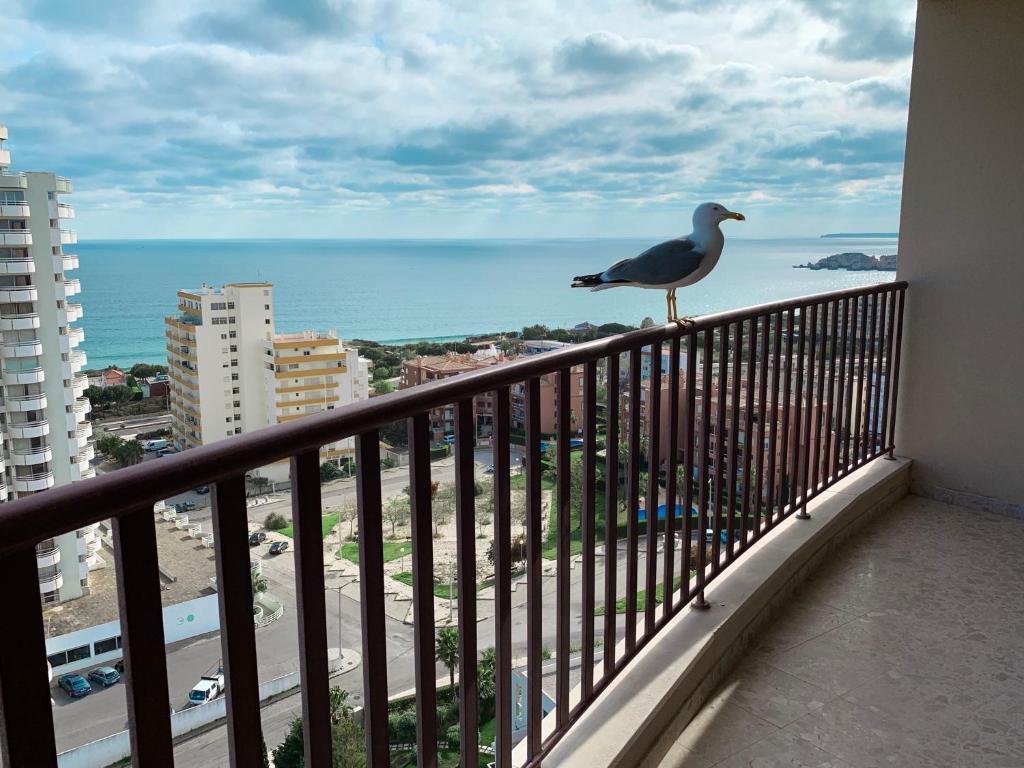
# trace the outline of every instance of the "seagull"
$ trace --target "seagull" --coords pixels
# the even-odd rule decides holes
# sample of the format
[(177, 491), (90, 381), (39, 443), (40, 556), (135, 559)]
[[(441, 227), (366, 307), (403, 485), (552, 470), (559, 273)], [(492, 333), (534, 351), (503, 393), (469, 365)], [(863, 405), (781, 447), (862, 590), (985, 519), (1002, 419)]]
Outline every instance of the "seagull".
[(678, 317), (675, 292), (677, 288), (692, 285), (707, 276), (717, 264), (724, 245), (724, 236), (718, 225), (727, 218), (745, 222), (744, 214), (731, 211), (719, 203), (707, 202), (698, 206), (693, 213), (693, 232), (689, 235), (664, 242), (649, 249), (635, 257), (622, 260), (600, 273), (574, 277), (572, 288), (588, 287), (596, 291), (622, 286), (667, 290), (668, 321), (686, 325), (688, 321)]

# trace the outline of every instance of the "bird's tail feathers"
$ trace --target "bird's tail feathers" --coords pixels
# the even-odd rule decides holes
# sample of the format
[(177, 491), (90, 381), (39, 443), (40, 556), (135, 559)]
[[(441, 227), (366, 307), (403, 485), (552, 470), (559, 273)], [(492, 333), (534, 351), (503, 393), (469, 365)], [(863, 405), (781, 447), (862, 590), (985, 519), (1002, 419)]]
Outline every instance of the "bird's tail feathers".
[(595, 274), (578, 276), (574, 277), (570, 287), (576, 288), (585, 287), (594, 288), (601, 285), (604, 281), (600, 272)]

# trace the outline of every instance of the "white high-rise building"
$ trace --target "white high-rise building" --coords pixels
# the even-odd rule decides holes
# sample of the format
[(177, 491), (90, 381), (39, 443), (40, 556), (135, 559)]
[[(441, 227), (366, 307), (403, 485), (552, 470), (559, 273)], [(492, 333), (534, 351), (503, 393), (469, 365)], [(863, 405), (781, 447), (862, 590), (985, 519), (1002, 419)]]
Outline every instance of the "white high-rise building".
[[(82, 372), (87, 356), (79, 347), (84, 337), (82, 329), (71, 324), (82, 317), (82, 306), (72, 300), (80, 291), (79, 281), (67, 274), (78, 266), (78, 257), (64, 252), (63, 247), (77, 242), (74, 232), (60, 226), (75, 213), (60, 197), (72, 191), (71, 181), (48, 172), (9, 173), (10, 153), (3, 147), (8, 136), (6, 127), (0, 124), (0, 348), (3, 400), (0, 411), (3, 451), (0, 500), (13, 499), (94, 475), (91, 425), (85, 418), (91, 407), (84, 394), (88, 382)], [(101, 563), (95, 524), (41, 543), (37, 549), (41, 600), (55, 602), (79, 597), (88, 590), (88, 571)]]
[[(180, 315), (166, 318), (168, 359), (171, 382), (170, 404), (175, 445), (179, 451), (368, 398), (369, 389), (369, 363), (339, 339), (334, 331), (275, 334), (271, 283), (239, 283), (177, 292)], [(321, 460), (339, 462), (355, 454), (352, 438), (321, 447)], [(260, 473), (273, 480), (285, 480), (289, 466), (284, 462), (263, 468)]]

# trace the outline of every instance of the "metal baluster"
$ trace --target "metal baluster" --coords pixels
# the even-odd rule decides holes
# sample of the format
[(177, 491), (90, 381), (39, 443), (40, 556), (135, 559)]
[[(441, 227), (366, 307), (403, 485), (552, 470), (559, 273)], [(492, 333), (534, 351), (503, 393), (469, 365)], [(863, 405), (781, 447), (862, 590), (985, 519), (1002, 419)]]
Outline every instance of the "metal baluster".
[(871, 295), (863, 295), (863, 307), (860, 313), (859, 339), (856, 387), (855, 417), (853, 424), (853, 452), (851, 460), (852, 467), (858, 467), (861, 463), (862, 436), (864, 429), (862, 418), (865, 410), (865, 388), (866, 378), (868, 374), (866, 368), (866, 344), (868, 328), (872, 325), (873, 304)]
[(701, 415), (700, 448), (698, 452), (699, 508), (699, 524), (697, 553), (698, 557), (696, 583), (697, 595), (690, 606), (696, 609), (707, 609), (711, 605), (706, 601), (704, 592), (707, 579), (707, 554), (706, 533), (709, 520), (708, 497), (708, 474), (707, 469), (709, 458), (712, 391), (712, 381), (714, 333), (709, 329), (704, 331), (702, 336), (703, 344), (702, 358), (703, 378), (703, 387), (701, 397)]
[(604, 620), (603, 669), (605, 676), (611, 675), (615, 667), (617, 579), (617, 547), (619, 415), (619, 354), (613, 354), (607, 358), (607, 401), (606, 405), (605, 512)]
[(583, 477), (581, 522), (582, 554), (582, 650), (581, 673), (581, 702), (589, 702), (593, 692), (595, 617), (595, 578), (596, 498), (597, 382), (597, 362), (592, 360), (584, 365), (583, 419), (584, 428)]
[(670, 341), (669, 376), (668, 451), (666, 494), (666, 517), (664, 533), (663, 574), (663, 597), (662, 616), (667, 619), (673, 612), (675, 588), (674, 566), (675, 556), (675, 522), (678, 490), (677, 486), (679, 415), (679, 392), (680, 340), (677, 335)]
[(364, 700), (363, 721), (365, 736), (367, 762), (375, 768), (389, 765), (387, 658), (384, 598), (382, 507), (380, 480), (380, 459), (379, 436), (376, 429), (356, 436), (356, 447), (359, 547), (360, 596), (363, 655), (362, 659)]
[(475, 509), (474, 445), (475, 441), (475, 423), (472, 397), (457, 402), (455, 426), (456, 435), (455, 450), (456, 522), (456, 545), (459, 633), (460, 765), (464, 768), (477, 768), (479, 761), (478, 737), (479, 739), (476, 616)]
[(216, 570), (221, 632), (221, 645), (226, 684), (228, 738), (231, 768), (242, 768), (261, 764), (263, 745), (259, 701), (258, 672), (253, 615), (253, 601), (244, 474), (215, 484), (212, 503), (214, 535), (217, 545)]
[(893, 344), (895, 324), (897, 293), (891, 289), (888, 293), (888, 315), (886, 319), (885, 362), (880, 384), (882, 400), (881, 423), (882, 430), (879, 451), (886, 452), (889, 447), (889, 439), (891, 434), (889, 428), (889, 409), (890, 389), (893, 372)]
[[(689, 599), (695, 592), (696, 587), (691, 588), (691, 571), (693, 567), (691, 551), (693, 536), (693, 520), (692, 516), (695, 455), (696, 385), (697, 358), (698, 352), (696, 331), (691, 330), (687, 337), (687, 345), (685, 399), (684, 403), (685, 413), (683, 512), (683, 522), (684, 539), (681, 577), (685, 586), (683, 590), (683, 600)], [(698, 541), (702, 544), (703, 532), (699, 531)]]
[(527, 491), (527, 585), (527, 672), (530, 683), (527, 688), (528, 753), (531, 758), (539, 753), (541, 745), (541, 693), (542, 635), (542, 581), (541, 566), (542, 536), (540, 424), (540, 380), (532, 377), (526, 384), (527, 397), (526, 418), (527, 471), (526, 475)]
[[(430, 423), (428, 414), (424, 413), (408, 419), (408, 427), (412, 555), (415, 670), (418, 764), (424, 768), (437, 768), (437, 711), (434, 621), (432, 521), (430, 453)], [(508, 577), (509, 569), (501, 567), (508, 557), (508, 537), (502, 537), (496, 518), (496, 575), (495, 594), (498, 665), (496, 680), (499, 692), (508, 685), (502, 663), (508, 661), (508, 649), (504, 643), (508, 627), (508, 599), (502, 589), (502, 574)], [(502, 750), (508, 746), (507, 733), (501, 727), (503, 720), (499, 719), (497, 733), (497, 761), (502, 768), (509, 766)], [(495, 457), (495, 493), (502, 478), (508, 483), (508, 468), (503, 475), (500, 471), (501, 454), (500, 446), (504, 443), (506, 463), (508, 455), (508, 439), (498, 443), (499, 449)], [(499, 392), (496, 439), (501, 440), (501, 401)], [(505, 405), (508, 408), (508, 390), (504, 389)], [(497, 701), (500, 713), (503, 699), (499, 695)], [(508, 426), (506, 421), (505, 434), (507, 439)], [(506, 720), (511, 719), (506, 710)]]
[(570, 448), (571, 372), (568, 368), (558, 371), (557, 388), (557, 472), (556, 515), (557, 537), (556, 602), (556, 700), (557, 724), (560, 729), (568, 723), (569, 708), (568, 704), (569, 682), (568, 673), (570, 605), (569, 578), (571, 550), (570, 530), (571, 500), (571, 461)]
[(738, 322), (734, 325), (735, 331), (735, 341), (733, 349), (731, 411), (729, 430), (729, 443), (727, 469), (726, 475), (729, 483), (727, 491), (727, 542), (726, 553), (727, 563), (731, 562), (735, 556), (735, 520), (737, 475), (736, 477), (740, 410), (740, 397), (742, 366), (743, 338), (744, 322)]
[(722, 486), (724, 473), (725, 447), (724, 439), (728, 390), (729, 325), (724, 325), (718, 329), (718, 357), (717, 402), (715, 424), (714, 470), (713, 491), (714, 497), (710, 507), (714, 512), (713, 535), (712, 578), (721, 570), (721, 542), (723, 506), (722, 500), (723, 492)]
[[(17, 617), (17, 628), (8, 625), (7, 631), (0, 632), (0, 756), (4, 765), (9, 767), (28, 766), (43, 768), (56, 768), (57, 762), (52, 706), (46, 676), (47, 660), (38, 568), (35, 546), (0, 556), (0, 580), (5, 590), (5, 609), (11, 617)], [(169, 745), (169, 720), (164, 734), (159, 727), (154, 737)], [(141, 700), (141, 681), (138, 695), (133, 689), (129, 694), (129, 717), (132, 712), (132, 699)], [(160, 745), (158, 741), (151, 753), (158, 757), (154, 765), (171, 765), (172, 761), (159, 762)], [(160, 701), (165, 721), (168, 716), (164, 698)], [(137, 724), (132, 730), (133, 744), (137, 739)], [(166, 698), (166, 668), (164, 668), (164, 694)], [(160, 642), (161, 665), (164, 646)], [(119, 589), (124, 590), (124, 582), (119, 581)], [(144, 655), (149, 656), (148, 649), (143, 647)]]
[(649, 398), (647, 413), (648, 419), (648, 485), (646, 491), (646, 568), (645, 587), (646, 591), (645, 622), (645, 636), (653, 633), (655, 628), (656, 609), (657, 553), (657, 539), (659, 494), (658, 492), (660, 424), (661, 412), (661, 365), (662, 347), (660, 342), (650, 346), (651, 356)]
[[(126, 693), (132, 759), (135, 766), (174, 766), (172, 740), (168, 707), (170, 700), (167, 673), (159, 568), (153, 505), (148, 502), (136, 510), (112, 520), (112, 529), (123, 655), (125, 667)], [(145, 674), (131, 674), (132, 670), (145, 670)]]
[[(814, 388), (815, 383), (814, 378), (818, 344), (818, 304), (809, 307), (809, 327), (810, 337), (807, 361), (807, 375), (806, 386), (798, 389), (801, 393), (798, 408), (802, 411), (806, 411), (806, 415), (803, 419), (803, 447), (801, 453), (803, 458), (801, 470), (801, 507), (796, 517), (800, 519), (809, 519), (807, 505), (810, 495), (809, 483), (811, 454), (811, 424), (815, 411)], [(801, 338), (802, 345), (808, 329), (802, 323)], [(804, 354), (800, 354), (801, 362)]]
[(804, 381), (808, 307), (802, 306), (799, 313), (799, 333), (796, 365), (797, 371), (795, 389), (793, 396), (794, 423), (792, 437), (792, 472), (791, 479), (787, 486), (790, 505), (789, 513), (791, 514), (801, 493), (800, 481), (802, 470), (801, 463), (802, 453), (801, 444), (802, 429), (804, 420), (803, 411), (805, 385)]
[(773, 527), (776, 496), (776, 469), (778, 450), (780, 378), (783, 366), (781, 352), (782, 330), (783, 324), (781, 311), (774, 318), (772, 362), (772, 385), (770, 411), (770, 445), (768, 459), (768, 496), (766, 502), (766, 519), (763, 529), (765, 533)]
[(890, 411), (888, 457), (894, 459), (896, 412), (902, 347), (902, 333), (906, 295), (905, 288), (900, 288), (895, 340), (896, 347), (893, 363), (891, 399)]
[(756, 364), (757, 360), (758, 318), (752, 317), (749, 321), (750, 325), (747, 348), (748, 352), (747, 360), (744, 427), (743, 464), (741, 472), (743, 492), (741, 507), (740, 553), (748, 546), (749, 517), (751, 509), (751, 496), (754, 486), (751, 478), (752, 452), (756, 443), (753, 438), (754, 426)]
[(305, 765), (311, 768), (330, 768), (332, 761), (329, 680), (324, 572), (323, 539), (321, 516), (320, 468), (319, 451), (310, 451), (291, 458), (292, 500), (292, 520), (294, 531), (297, 617)]
[[(641, 363), (642, 349), (636, 348), (630, 352), (629, 406), (627, 500), (627, 554), (625, 630), (626, 638), (626, 656), (631, 655), (635, 649), (636, 643), (638, 560), (638, 525), (640, 454)], [(614, 605), (605, 609), (614, 610)]]
[(831, 460), (830, 483), (835, 481), (841, 476), (842, 460), (842, 447), (844, 436), (845, 404), (846, 362), (849, 306), (849, 299), (840, 299), (836, 309), (839, 315), (836, 342), (833, 346), (839, 345), (837, 360), (834, 365), (837, 369), (834, 394), (836, 405), (832, 418), (834, 422), (833, 430), (834, 436), (831, 442), (830, 454)]
[(881, 291), (876, 295), (879, 302), (879, 309), (876, 314), (875, 353), (876, 362), (874, 363), (872, 381), (872, 404), (869, 433), (870, 437), (870, 447), (869, 458), (875, 458), (879, 452), (881, 397), (882, 368), (884, 364), (884, 352), (886, 325), (886, 317), (888, 313), (888, 291)]
[[(771, 333), (771, 317), (766, 315), (762, 319), (763, 330), (760, 341), (760, 357), (758, 391), (758, 411), (756, 479), (756, 486), (754, 499), (755, 515), (752, 541), (756, 541), (761, 536), (763, 511), (766, 504), (764, 495), (764, 484), (765, 452), (768, 445), (767, 436), (770, 425), (774, 423), (774, 416), (769, 412), (768, 393), (768, 381), (772, 366), (772, 358), (769, 353), (769, 345)], [(769, 482), (769, 494), (771, 486)]]
[(825, 396), (826, 359), (827, 353), (826, 349), (829, 343), (828, 328), (830, 303), (826, 301), (820, 305), (820, 351), (818, 355), (818, 371), (816, 381), (817, 385), (814, 442), (814, 462), (812, 468), (811, 487), (810, 499), (818, 494), (823, 459), (822, 440), (822, 423), (825, 407), (824, 394)]
[(837, 384), (839, 409), (837, 413), (837, 420), (838, 424), (836, 442), (837, 464), (834, 478), (846, 476), (848, 463), (847, 440), (849, 432), (848, 427), (848, 413), (850, 409), (851, 398), (849, 394), (849, 378), (847, 370), (848, 364), (852, 372), (852, 362), (848, 362), (851, 349), (850, 337), (851, 315), (855, 316), (856, 309), (854, 296), (844, 300), (843, 313), (842, 317), (840, 371)]
[(511, 674), (512, 650), (511, 536), (510, 435), (511, 409), (509, 388), (505, 386), (495, 391), (494, 468), (495, 472), (494, 493), (495, 569), (495, 619), (496, 651), (495, 712), (496, 724), (495, 763), (498, 768), (511, 768), (512, 737), (511, 724), (513, 719)]
[(780, 494), (778, 515), (780, 520), (786, 516), (786, 508), (790, 505), (792, 498), (792, 482), (793, 474), (790, 467), (791, 458), (796, 454), (790, 447), (791, 432), (790, 427), (790, 410), (793, 359), (793, 337), (797, 321), (797, 311), (795, 308), (788, 310), (785, 337), (785, 350), (783, 380), (781, 435), (781, 449), (782, 453), (780, 461), (781, 474), (780, 485)]

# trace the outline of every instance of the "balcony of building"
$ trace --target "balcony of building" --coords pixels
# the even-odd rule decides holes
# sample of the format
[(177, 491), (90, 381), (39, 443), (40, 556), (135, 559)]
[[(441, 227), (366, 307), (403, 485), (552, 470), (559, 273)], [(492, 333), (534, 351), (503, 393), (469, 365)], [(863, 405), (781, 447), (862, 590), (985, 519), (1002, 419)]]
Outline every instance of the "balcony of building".
[(49, 422), (45, 419), (31, 420), (25, 420), (23, 419), (15, 420), (16, 414), (11, 414), (8, 421), (7, 428), (7, 432), (13, 439), (28, 439), (44, 437), (49, 434), (50, 430)]
[(0, 303), (17, 304), (38, 301), (38, 293), (36, 287), (32, 285), (0, 285)]
[(17, 470), (12, 479), (14, 490), (19, 493), (32, 493), (46, 490), (53, 487), (55, 483), (54, 474), (50, 471), (17, 473)]
[(0, 218), (7, 219), (27, 219), (30, 215), (30, 208), (28, 202), (4, 202), (0, 204)]
[(40, 411), (46, 408), (47, 404), (47, 399), (45, 393), (40, 392), (36, 393), (19, 395), (8, 395), (4, 400), (8, 411), (28, 412), (31, 411)]
[(31, 246), (33, 243), (32, 233), (26, 229), (4, 229), (0, 228), (0, 246), (13, 247), (20, 247)]
[(79, 268), (79, 257), (75, 254), (54, 253), (53, 256), (53, 265), (55, 273), (61, 272), (65, 272)]
[(51, 538), (39, 543), (36, 548), (36, 555), (37, 567), (40, 569), (47, 569), (52, 568), (60, 563), (61, 555), (59, 547), (56, 544), (55, 540)]
[(32, 330), (40, 328), (40, 319), (38, 313), (18, 313), (6, 314), (0, 313), (0, 331), (9, 331)]
[[(417, 749), (421, 765), (433, 765), (437, 750), (429, 413), (451, 409), (455, 441), (458, 613), (463, 626), (489, 626), (496, 650), (495, 765), (672, 768), (756, 766), (1018, 766), (1024, 764), (1021, 555), (1024, 549), (1019, 346), (1024, 319), (1020, 167), (1024, 113), (1014, 94), (1024, 91), (1024, 8), (1018, 3), (920, 0), (901, 221), (899, 282), (700, 317), (691, 327), (660, 326), (458, 376), (215, 443), (4, 505), (0, 513), (0, 574), (21, 630), (0, 635), (0, 699), (4, 756), (11, 764), (57, 766), (49, 693), (39, 684), (46, 657), (42, 613), (31, 587), (39, 580), (35, 544), (60, 532), (113, 516), (123, 616), (126, 664), (147, 673), (126, 679), (132, 759), (137, 766), (173, 764), (152, 503), (206, 482), (213, 486), (222, 646), (228, 672), (228, 746), (234, 766), (262, 763), (245, 491), (245, 472), (290, 457), (305, 765), (321, 768), (332, 765), (318, 448), (354, 438), (359, 491), (363, 696), (361, 717), (368, 766), (389, 765), (389, 655), (385, 603), (379, 428), (400, 419), (408, 422), (413, 543)], [(584, 367), (581, 512), (578, 540), (570, 537), (569, 403), (577, 388), (558, 386), (555, 552), (550, 573), (542, 573), (540, 379), (566, 380), (579, 364)], [(494, 617), (477, 622), (473, 398), (494, 393)], [(523, 382), (527, 509), (526, 602), (512, 601), (509, 496), (510, 388)], [(477, 632), (460, 632), (460, 742), (464, 768), (478, 766)], [(665, 360), (686, 384), (648, 401), (646, 441), (639, 428), (643, 360)], [(742, 429), (756, 450), (739, 451), (731, 398), (713, 395), (722, 370), (767, 417)], [(622, 369), (633, 400), (625, 423), (608, 417), (606, 438), (596, 439), (598, 384), (617, 403)], [(598, 525), (597, 490), (622, 489), (624, 527)], [(514, 689), (513, 668), (540, 683), (550, 651), (551, 712), (541, 707), (540, 684)], [(654, 523), (658, 499), (679, 500), (685, 515)], [(745, 366), (746, 354), (773, 335), (779, 346)], [(606, 452), (605, 487), (595, 483), (598, 447)], [(661, 455), (663, 424), (677, 441)], [(638, 518), (641, 497), (653, 519)], [(555, 595), (542, 603), (542, 583)]]
[(45, 464), (53, 460), (52, 450), (49, 446), (43, 445), (32, 446), (28, 445), (22, 447), (17, 444), (10, 450), (10, 456), (9, 463), (15, 466), (29, 466)]
[(43, 346), (41, 340), (30, 340), (28, 341), (20, 341), (4, 342), (0, 343), (0, 354), (4, 358), (10, 359), (27, 358), (36, 358), (43, 354)]
[(3, 378), (6, 383), (20, 384), (24, 385), (33, 384), (39, 384), (45, 382), (45, 374), (43, 368), (39, 366), (23, 367), (16, 365), (17, 361), (10, 361), (10, 364), (5, 363), (3, 370)]

